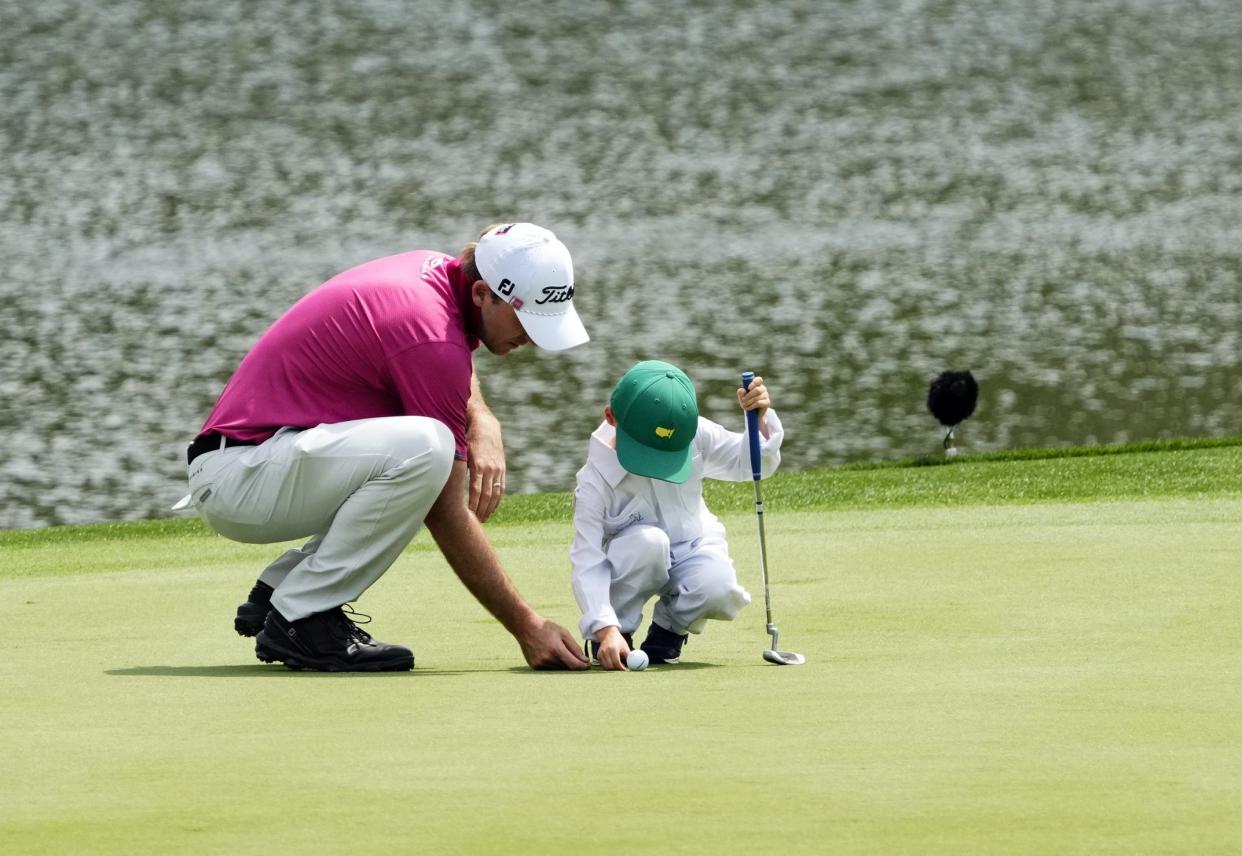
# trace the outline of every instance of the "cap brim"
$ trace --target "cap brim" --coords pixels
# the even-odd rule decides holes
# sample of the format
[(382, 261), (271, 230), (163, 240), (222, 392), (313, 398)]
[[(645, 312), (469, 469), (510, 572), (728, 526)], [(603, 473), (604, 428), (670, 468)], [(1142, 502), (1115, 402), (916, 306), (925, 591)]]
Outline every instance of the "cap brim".
[(634, 474), (680, 484), (688, 481), (692, 468), (693, 443), (679, 451), (666, 451), (654, 449), (639, 443), (623, 431), (618, 424), (616, 432), (616, 448), (619, 461), (625, 470)]
[(576, 311), (571, 304), (565, 312), (556, 315), (538, 314), (516, 309), (516, 314), (523, 328), (533, 343), (539, 348), (552, 351), (565, 350), (589, 342), (589, 336)]

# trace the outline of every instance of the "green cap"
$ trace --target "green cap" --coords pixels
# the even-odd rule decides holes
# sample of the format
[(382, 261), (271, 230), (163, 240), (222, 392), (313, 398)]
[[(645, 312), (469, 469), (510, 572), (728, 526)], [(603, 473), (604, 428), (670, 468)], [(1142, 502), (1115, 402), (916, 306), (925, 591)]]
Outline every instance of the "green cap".
[(694, 387), (688, 376), (674, 365), (661, 361), (645, 361), (637, 364), (622, 377), (612, 392), (610, 406), (617, 423), (617, 454), (623, 468), (631, 473), (676, 483), (684, 483), (690, 476), (692, 457), (691, 444), (698, 427), (698, 411)]

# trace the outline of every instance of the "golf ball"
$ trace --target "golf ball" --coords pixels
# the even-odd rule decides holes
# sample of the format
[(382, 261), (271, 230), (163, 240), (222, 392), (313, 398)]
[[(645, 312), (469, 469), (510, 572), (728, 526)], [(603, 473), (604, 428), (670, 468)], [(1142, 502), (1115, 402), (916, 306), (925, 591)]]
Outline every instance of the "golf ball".
[(646, 652), (640, 649), (635, 649), (630, 652), (627, 659), (627, 668), (634, 671), (639, 671), (643, 670), (648, 666), (649, 658)]

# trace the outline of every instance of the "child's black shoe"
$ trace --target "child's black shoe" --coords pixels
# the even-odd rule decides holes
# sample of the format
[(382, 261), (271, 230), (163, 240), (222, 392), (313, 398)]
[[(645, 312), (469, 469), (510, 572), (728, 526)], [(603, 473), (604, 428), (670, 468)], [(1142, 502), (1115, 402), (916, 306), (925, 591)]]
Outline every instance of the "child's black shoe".
[(679, 662), (682, 647), (687, 639), (687, 635), (679, 635), (652, 622), (649, 629), (648, 636), (640, 648), (648, 654), (651, 664), (675, 664)]

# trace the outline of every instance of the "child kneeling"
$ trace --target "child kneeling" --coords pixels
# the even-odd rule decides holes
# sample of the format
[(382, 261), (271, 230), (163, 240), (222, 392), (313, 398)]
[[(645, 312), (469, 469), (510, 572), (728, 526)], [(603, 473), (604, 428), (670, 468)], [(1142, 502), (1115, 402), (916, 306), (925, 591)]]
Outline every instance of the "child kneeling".
[[(688, 633), (701, 634), (707, 619), (732, 620), (752, 598), (738, 583), (721, 522), (707, 509), (701, 493), (704, 478), (744, 482), (752, 479), (747, 436), (699, 416), (693, 383), (678, 367), (658, 360), (636, 364), (614, 388), (602, 422), (590, 438), (586, 465), (578, 472), (574, 500), (575, 537), (570, 551), (573, 591), (583, 614), (579, 625), (591, 656), (607, 669), (623, 670), (648, 599), (659, 596), (643, 648), (652, 663), (678, 663)], [(756, 377), (747, 390), (736, 390), (743, 411), (758, 411), (763, 477), (771, 475), (779, 464), (783, 431), (762, 378)]]

